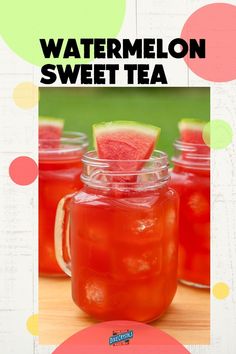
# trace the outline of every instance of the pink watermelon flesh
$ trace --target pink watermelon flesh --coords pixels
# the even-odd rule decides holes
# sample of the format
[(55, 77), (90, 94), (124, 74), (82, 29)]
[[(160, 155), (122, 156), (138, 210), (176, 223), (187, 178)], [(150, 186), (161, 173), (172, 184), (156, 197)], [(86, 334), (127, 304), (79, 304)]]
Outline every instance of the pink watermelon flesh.
[[(134, 162), (138, 160), (145, 160), (149, 159), (153, 152), (160, 130), (157, 128), (156, 134), (147, 134), (144, 127), (144, 133), (139, 130), (135, 130), (135, 125), (133, 129), (126, 129), (125, 125), (123, 127), (118, 125), (114, 131), (106, 130), (96, 135), (96, 130), (95, 134), (98, 158), (110, 160), (109, 169), (118, 172), (123, 172), (123, 176), (113, 176), (111, 181), (122, 182), (133, 182), (137, 179), (137, 175), (131, 176), (128, 175), (129, 172), (134, 172), (142, 169), (142, 168), (145, 163), (144, 161)], [(125, 175), (126, 171), (127, 175)]]
[[(203, 129), (206, 123), (203, 121), (198, 120), (194, 119), (184, 119), (179, 122), (180, 140), (184, 143), (192, 144), (196, 144), (195, 149), (195, 153), (198, 154), (207, 154), (211, 153), (209, 148), (205, 143), (203, 139)], [(183, 158), (185, 155), (185, 153), (183, 153)]]
[(47, 119), (49, 120), (45, 120), (39, 121), (39, 134), (40, 148), (58, 148), (60, 145), (60, 140), (62, 135), (63, 129), (63, 121), (61, 120), (51, 120)]
[(141, 133), (128, 131), (121, 131), (114, 132), (107, 135), (106, 134), (102, 134), (97, 137), (97, 150), (99, 158), (111, 160), (143, 160), (148, 159), (151, 155), (154, 149), (155, 145), (155, 138), (145, 135)]
[(203, 139), (202, 136), (202, 130), (197, 130), (185, 129), (181, 131), (181, 137), (180, 135), (181, 141), (188, 143), (203, 144), (205, 144)]

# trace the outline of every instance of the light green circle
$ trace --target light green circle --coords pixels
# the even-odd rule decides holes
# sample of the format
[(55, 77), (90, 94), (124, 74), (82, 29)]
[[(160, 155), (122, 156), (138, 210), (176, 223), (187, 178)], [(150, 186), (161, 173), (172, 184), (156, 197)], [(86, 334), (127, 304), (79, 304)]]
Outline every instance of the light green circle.
[(220, 120), (216, 119), (218, 120), (213, 120), (206, 124), (203, 129), (203, 139), (206, 144), (210, 147), (214, 149), (222, 149), (227, 147), (232, 141), (233, 136), (233, 132), (231, 127), (230, 124), (223, 120)]
[(1, 5), (0, 18), (0, 33), (10, 48), (20, 57), (33, 64), (40, 66), (47, 63), (58, 64), (64, 64), (83, 63), (89, 60), (54, 58), (45, 59), (38, 39), (43, 38), (47, 39), (52, 38), (56, 39), (61, 38), (65, 39), (63, 46), (67, 38), (76, 38), (77, 40), (81, 38), (112, 38), (117, 36), (122, 24), (125, 12), (125, 0), (69, 0), (65, 1), (61, 0), (19, 0), (14, 2), (4, 0)]

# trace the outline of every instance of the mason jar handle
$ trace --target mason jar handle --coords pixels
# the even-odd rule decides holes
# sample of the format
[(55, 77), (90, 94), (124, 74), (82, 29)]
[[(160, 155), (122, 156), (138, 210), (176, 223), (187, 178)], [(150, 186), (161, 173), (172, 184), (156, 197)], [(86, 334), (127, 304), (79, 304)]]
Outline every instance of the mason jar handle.
[(61, 199), (57, 206), (55, 222), (54, 235), (54, 239), (55, 253), (58, 264), (60, 267), (67, 275), (71, 277), (71, 262), (70, 239), (70, 214), (69, 205), (72, 198), (75, 194), (70, 194)]

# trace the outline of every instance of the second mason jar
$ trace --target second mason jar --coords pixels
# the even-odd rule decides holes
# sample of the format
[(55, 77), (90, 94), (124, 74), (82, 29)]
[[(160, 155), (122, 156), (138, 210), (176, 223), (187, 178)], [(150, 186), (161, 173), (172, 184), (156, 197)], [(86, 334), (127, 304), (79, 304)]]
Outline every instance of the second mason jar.
[[(116, 161), (102, 160), (97, 157), (96, 152), (90, 151), (83, 156), (83, 166), (82, 179), (84, 186), (78, 193), (65, 197), (59, 204), (57, 212), (55, 232), (55, 243), (57, 260), (62, 269), (72, 277), (72, 296), (74, 301), (80, 308), (93, 317), (102, 320), (115, 320), (122, 319), (148, 322), (156, 319), (164, 313), (170, 304), (175, 294), (177, 285), (178, 211), (178, 197), (175, 191), (169, 187), (168, 159), (165, 153), (156, 151), (154, 155), (148, 160), (136, 161)], [(66, 244), (67, 250), (62, 246)]]
[(88, 144), (86, 135), (82, 133), (65, 132), (60, 139), (40, 139), (39, 142), (39, 271), (41, 275), (52, 276), (59, 276), (64, 274), (58, 265), (56, 260), (54, 246), (54, 233), (55, 217), (57, 205), (61, 198), (69, 193), (73, 193), (83, 186), (80, 179), (80, 175), (82, 170), (82, 164), (81, 159), (83, 154), (87, 149)]
[(204, 287), (208, 288), (210, 284), (210, 151), (209, 147), (203, 144), (186, 143), (178, 140), (174, 143), (175, 151), (175, 155), (173, 158), (174, 165), (171, 177), (171, 186), (179, 193), (180, 201), (179, 241), (180, 240), (178, 274), (180, 280), (186, 284), (198, 287)]

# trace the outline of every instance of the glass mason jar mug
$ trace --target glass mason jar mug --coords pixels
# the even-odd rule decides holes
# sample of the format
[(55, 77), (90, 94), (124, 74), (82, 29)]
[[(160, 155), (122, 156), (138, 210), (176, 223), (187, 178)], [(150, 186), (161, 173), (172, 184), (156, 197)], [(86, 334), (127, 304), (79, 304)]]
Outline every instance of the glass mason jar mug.
[(45, 275), (62, 275), (64, 274), (58, 265), (55, 257), (54, 240), (54, 232), (55, 218), (57, 205), (61, 198), (69, 193), (73, 193), (82, 187), (82, 183), (80, 179), (80, 175), (82, 170), (82, 164), (81, 159), (83, 154), (87, 149), (87, 139), (85, 135), (81, 133), (75, 133), (69, 132), (63, 134), (60, 140), (56, 139), (40, 139), (39, 142), (39, 273)]
[(72, 296), (75, 303), (84, 311), (97, 319), (104, 320), (127, 319), (148, 322), (158, 318), (167, 308), (175, 295), (177, 284), (177, 251), (178, 197), (175, 191), (168, 187), (169, 174), (168, 169), (168, 162), (166, 154), (157, 151), (149, 160), (137, 161), (111, 161), (98, 159), (95, 152), (91, 151), (85, 154), (83, 158), (83, 171), (81, 176), (85, 186), (78, 192), (62, 199), (58, 206), (55, 229), (55, 246), (58, 263), (65, 272), (72, 277)]
[(171, 186), (178, 192), (180, 197), (179, 236), (180, 245), (179, 246), (179, 255), (178, 276), (181, 281), (189, 285), (208, 288), (210, 284), (210, 148), (204, 144), (185, 143), (177, 140), (174, 144), (175, 150), (175, 155), (173, 158), (174, 167), (171, 175)]

